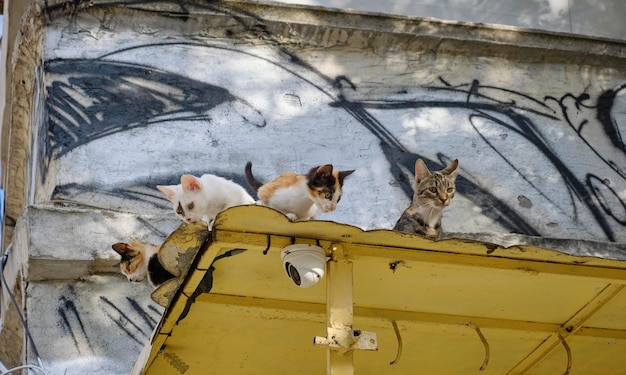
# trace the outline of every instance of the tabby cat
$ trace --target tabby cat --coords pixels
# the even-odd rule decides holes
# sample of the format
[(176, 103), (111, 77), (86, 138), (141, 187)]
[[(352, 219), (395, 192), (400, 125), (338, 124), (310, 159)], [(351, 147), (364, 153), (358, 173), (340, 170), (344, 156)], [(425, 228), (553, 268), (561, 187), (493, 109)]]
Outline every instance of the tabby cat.
[(254, 204), (255, 200), (249, 195), (243, 187), (236, 183), (224, 178), (210, 174), (206, 174), (198, 178), (194, 176), (185, 174), (181, 176), (181, 184), (177, 185), (161, 186), (156, 186), (173, 204), (175, 213), (186, 223), (194, 223), (198, 221), (202, 221), (206, 222), (210, 230), (213, 222), (218, 213), (219, 213), (227, 208), (239, 205)]
[(413, 198), (411, 204), (403, 213), (396, 223), (393, 229), (402, 232), (421, 235), (431, 239), (440, 239), (442, 235), (441, 222), (442, 210), (449, 205), (456, 192), (455, 182), (458, 166), (458, 160), (454, 160), (445, 168), (439, 171), (431, 172), (422, 160), (418, 159), (415, 164), (415, 188)]
[(151, 284), (156, 287), (175, 276), (166, 270), (159, 261), (157, 255), (160, 249), (159, 247), (134, 241), (127, 243), (117, 243), (111, 246), (121, 257), (120, 268), (121, 273), (125, 275), (130, 282), (142, 282), (147, 276)]
[(315, 219), (315, 215), (318, 209), (325, 213), (334, 211), (342, 195), (342, 190), (344, 179), (355, 171), (354, 170), (342, 171), (333, 170), (333, 166), (329, 164), (314, 167), (306, 174), (301, 175), (291, 172), (278, 176), (272, 181), (264, 184), (258, 181), (252, 174), (252, 163), (248, 162), (245, 167), (246, 178), (251, 188), (256, 191), (262, 204), (280, 211), (293, 221)]

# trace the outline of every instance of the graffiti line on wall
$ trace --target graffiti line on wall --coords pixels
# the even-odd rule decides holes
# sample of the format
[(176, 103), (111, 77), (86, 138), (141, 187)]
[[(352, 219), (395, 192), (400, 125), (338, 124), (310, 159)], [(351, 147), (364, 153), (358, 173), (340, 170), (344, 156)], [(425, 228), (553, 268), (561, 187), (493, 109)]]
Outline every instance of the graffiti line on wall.
[[(385, 110), (392, 110), (414, 108), (457, 108), (468, 112), (468, 120), (477, 134), (508, 164), (525, 180), (544, 197), (558, 207), (555, 201), (536, 184), (525, 177), (523, 172), (510, 161), (506, 154), (506, 150), (498, 150), (475, 124), (476, 119), (483, 119), (515, 133), (524, 138), (553, 164), (568, 190), (574, 217), (577, 218), (577, 203), (583, 204), (592, 214), (609, 241), (615, 241), (615, 234), (607, 217), (612, 218), (621, 225), (626, 224), (626, 205), (624, 201), (606, 180), (592, 173), (587, 174), (586, 179), (578, 179), (566, 160), (561, 159), (550, 143), (555, 141), (545, 137), (536, 122), (527, 113), (552, 120), (559, 120), (558, 111), (550, 107), (547, 103), (554, 101), (558, 103), (562, 118), (586, 144), (590, 152), (598, 156), (601, 161), (616, 172), (622, 179), (619, 183), (626, 183), (626, 175), (616, 162), (606, 158), (602, 155), (603, 150), (593, 146), (581, 133), (582, 126), (589, 123), (589, 119), (583, 119), (578, 126), (572, 123), (571, 109), (564, 103), (569, 99), (575, 99), (575, 108), (582, 106), (596, 111), (597, 118), (601, 121), (605, 136), (618, 150), (624, 151), (624, 146), (619, 128), (616, 121), (611, 114), (613, 100), (618, 92), (626, 89), (626, 85), (621, 86), (616, 90), (608, 90), (598, 97), (596, 104), (585, 104), (592, 99), (588, 94), (574, 95), (569, 93), (564, 95), (559, 99), (547, 96), (543, 102), (528, 95), (503, 88), (482, 85), (476, 79), (471, 83), (453, 86), (442, 78), (442, 86), (430, 86), (429, 90), (449, 91), (461, 94), (459, 100), (440, 101), (404, 100), (366, 101), (357, 103), (341, 100), (331, 105), (344, 107)], [(500, 220), (512, 219), (519, 220), (516, 214), (500, 202), (491, 202), (484, 208), (502, 210)], [(516, 229), (522, 229), (523, 234), (540, 234), (527, 226), (521, 221)], [(477, 203), (490, 198), (488, 194), (479, 194)], [(461, 175), (460, 186), (468, 185), (468, 181)], [(507, 121), (500, 120), (502, 117), (493, 114), (504, 115)], [(520, 101), (530, 104), (519, 104), (515, 97)], [(510, 97), (508, 101), (497, 98)], [(441, 165), (445, 165), (446, 161), (440, 160)]]
[[(86, 341), (87, 347), (91, 349), (91, 344), (89, 339), (83, 322), (76, 306), (72, 300), (63, 296), (59, 299), (60, 305), (57, 309), (57, 312), (61, 320), (63, 330), (71, 336), (75, 349), (81, 354), (80, 350), (82, 341)], [(76, 296), (72, 289), (70, 289), (69, 296)], [(79, 326), (74, 327), (75, 323)]]
[[(625, 146), (613, 109), (616, 97), (626, 91), (626, 84), (605, 91), (595, 98), (586, 93), (565, 93), (559, 97), (550, 96), (539, 98), (504, 87), (483, 84), (478, 80), (452, 84), (442, 77), (438, 84), (422, 87), (430, 92), (446, 93), (445, 100), (417, 98), (400, 100), (387, 98), (361, 100), (358, 86), (353, 83), (349, 75), (331, 77), (325, 75), (298, 56), (296, 52), (278, 43), (274, 47), (285, 59), (276, 61), (222, 45), (176, 42), (169, 45), (225, 49), (251, 59), (259, 59), (273, 64), (314, 88), (329, 99), (328, 107), (341, 108), (379, 140), (382, 151), (390, 166), (389, 171), (408, 198), (412, 196), (412, 185), (403, 171), (412, 169), (416, 158), (422, 158), (430, 168), (439, 169), (454, 158), (441, 152), (433, 159), (407, 147), (394, 135), (393, 129), (375, 116), (374, 112), (426, 108), (441, 108), (464, 112), (475, 133), (490, 148), (538, 194), (563, 214), (571, 215), (574, 222), (578, 222), (581, 210), (588, 211), (607, 240), (616, 241), (616, 226), (626, 226), (626, 203), (616, 187), (626, 182), (626, 172), (622, 169), (623, 161), (611, 160), (607, 155), (624, 154)], [(114, 60), (117, 53), (157, 47), (163, 44), (133, 46), (111, 52), (97, 59), (63, 59), (47, 61), (44, 66), (46, 73), (58, 78), (48, 84), (48, 108), (47, 160), (58, 158), (74, 149), (101, 137), (135, 128), (187, 121), (211, 121), (211, 110), (224, 103), (238, 103), (243, 117), (250, 126), (262, 129), (267, 123), (263, 113), (249, 104), (246, 98), (236, 97), (228, 88), (205, 83), (147, 65), (133, 64)], [(565, 205), (562, 197), (555, 197), (524, 172), (505, 150), (499, 148), (478, 126), (481, 121), (513, 133), (527, 144), (530, 153), (539, 153), (550, 162), (566, 189), (569, 204)], [(529, 222), (513, 203), (500, 199), (465, 170), (457, 179), (458, 191), (480, 208), (482, 213), (500, 224), (510, 232), (538, 236), (546, 232)], [(620, 177), (621, 181), (610, 181), (591, 170), (582, 177), (554, 146), (556, 141), (545, 134), (543, 121), (565, 123), (588, 148), (579, 152), (592, 154)], [(164, 200), (152, 189), (119, 189), (105, 194), (117, 195), (157, 205)], [(593, 142), (585, 131), (600, 126), (602, 136), (614, 149), (608, 153), (598, 143), (596, 131)], [(256, 26), (242, 21), (240, 26), (250, 27), (250, 32), (263, 33), (265, 38), (272, 38), (260, 19)], [(84, 187), (79, 184), (56, 187), (53, 195), (64, 196)], [(237, 18), (236, 8), (209, 8)], [(166, 180), (175, 180), (173, 176), (162, 176)], [(243, 181), (236, 174), (234, 180)]]
[[(143, 345), (145, 343), (137, 337), (139, 336), (148, 337), (150, 332), (145, 331), (126, 314), (126, 312), (117, 306), (107, 298), (103, 296), (100, 296), (100, 300), (104, 303), (104, 308), (103, 310), (107, 317), (119, 327), (119, 329), (139, 345)], [(136, 311), (136, 304), (131, 304), (131, 311)], [(145, 314), (143, 312), (139, 315), (145, 320)]]
[[(54, 80), (47, 88), (48, 129), (49, 153), (58, 157), (81, 145), (117, 132), (164, 123), (201, 120), (210, 121), (209, 111), (222, 103), (236, 101), (245, 106), (250, 107), (243, 99), (234, 97), (227, 89), (155, 69), (148, 66), (139, 66), (127, 63), (89, 59), (59, 59), (45, 62), (44, 70), (49, 74), (68, 76), (67, 82)], [(254, 126), (266, 126), (261, 115), (249, 119)], [(79, 98), (89, 98), (88, 102), (76, 100)], [(251, 112), (257, 111), (251, 107)]]
[[(64, 61), (49, 62), (46, 67), (50, 73), (70, 75), (71, 86), (55, 81), (49, 87), (49, 135), (52, 157), (59, 157), (76, 147), (112, 133), (125, 131), (133, 127), (154, 125), (167, 121), (184, 121), (201, 115), (208, 122), (210, 109), (225, 101), (238, 100), (227, 89), (191, 80), (164, 72), (155, 73), (153, 68), (106, 62), (83, 61)], [(432, 166), (438, 167), (448, 162), (450, 158), (441, 154), (440, 160), (431, 160), (424, 156), (409, 151), (394, 136), (368, 109), (393, 110), (412, 108), (455, 108), (468, 111), (468, 120), (478, 135), (542, 195), (552, 202), (551, 198), (538, 186), (523, 175), (507, 157), (503, 149), (498, 151), (474, 124), (477, 119), (487, 120), (518, 134), (549, 159), (559, 172), (568, 189), (575, 218), (580, 203), (589, 209), (609, 240), (615, 240), (614, 232), (608, 220), (609, 216), (622, 225), (626, 219), (608, 207), (609, 202), (615, 202), (623, 208), (625, 203), (609, 185), (597, 183), (604, 180), (591, 174), (587, 181), (579, 180), (551, 146), (529, 114), (553, 120), (559, 119), (559, 114), (546, 103), (557, 101), (565, 119), (581, 138), (580, 130), (588, 121), (576, 126), (571, 122), (565, 100), (574, 96), (566, 93), (561, 99), (547, 98), (543, 101), (503, 88), (482, 85), (477, 82), (453, 86), (441, 78), (442, 85), (426, 88), (460, 94), (458, 100), (440, 101), (405, 100), (355, 101), (340, 93), (346, 87), (354, 92), (359, 90), (346, 76), (333, 79), (334, 86), (324, 91), (327, 95), (339, 90), (330, 106), (341, 107), (380, 140), (385, 156), (392, 166), (391, 174), (397, 176), (408, 197), (413, 193), (411, 183), (401, 178), (401, 167), (410, 169), (416, 157), (420, 157)], [(468, 177), (461, 175), (458, 183), (460, 193), (464, 194), (495, 220), (505, 225), (510, 231), (530, 235), (541, 235), (540, 231), (533, 227), (510, 206), (493, 196), (484, 188), (477, 185)], [(616, 94), (612, 92), (598, 97), (598, 104), (586, 107), (598, 109), (598, 117), (602, 119), (606, 135), (614, 145), (623, 145), (621, 135), (610, 114), (610, 101)], [(130, 84), (131, 78), (150, 76), (152, 86), (164, 81), (163, 91), (155, 91), (134, 83)], [(77, 91), (90, 98), (91, 106), (81, 106), (73, 98)], [(129, 198), (141, 200), (145, 192), (118, 192), (114, 194), (127, 194)], [(603, 158), (604, 162), (623, 176), (616, 163)], [(93, 70), (106, 66), (105, 80)], [(502, 94), (519, 98), (506, 101), (496, 98)], [(137, 102), (147, 103), (142, 111), (134, 111)], [(165, 117), (190, 112), (196, 113), (190, 117)], [(577, 96), (576, 105), (581, 105), (589, 97)], [(262, 120), (250, 124), (257, 127), (267, 125)], [(590, 146), (591, 151), (601, 157), (601, 151)], [(493, 114), (504, 115), (508, 121), (503, 121)], [(57, 192), (72, 186), (59, 186)]]
[[(97, 301), (105, 320), (97, 322), (106, 326), (114, 326), (127, 336), (139, 346), (143, 346), (147, 341), (162, 314), (158, 309), (151, 305), (144, 307), (134, 299), (129, 297), (120, 302), (113, 301), (105, 296), (100, 295)], [(71, 285), (59, 299), (59, 305), (56, 310), (64, 337), (71, 337), (74, 348), (78, 354), (84, 354), (80, 348), (93, 351), (92, 334), (102, 334), (93, 327), (97, 320), (91, 308), (75, 303), (77, 295)]]

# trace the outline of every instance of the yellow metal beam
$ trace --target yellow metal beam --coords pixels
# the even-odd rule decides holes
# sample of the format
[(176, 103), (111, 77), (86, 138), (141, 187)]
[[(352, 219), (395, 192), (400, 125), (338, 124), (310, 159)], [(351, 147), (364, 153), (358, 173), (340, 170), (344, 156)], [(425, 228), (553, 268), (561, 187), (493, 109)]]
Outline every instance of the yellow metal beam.
[[(379, 231), (371, 234), (372, 243), (355, 242), (350, 236), (346, 236), (346, 242), (341, 243), (345, 250), (353, 256), (368, 256), (398, 260), (460, 265), (472, 267), (480, 267), (500, 269), (522, 273), (538, 273), (582, 277), (626, 285), (626, 270), (624, 262), (620, 262), (603, 259), (590, 259), (554, 252), (556, 256), (550, 257), (547, 261), (545, 254), (548, 250), (543, 249), (543, 258), (534, 258), (531, 252), (518, 254), (511, 250), (509, 255), (506, 249), (502, 249), (500, 254), (489, 253), (461, 253), (456, 251), (456, 246), (467, 246), (466, 241), (456, 240), (438, 241), (444, 244), (432, 242), (438, 247), (447, 247), (447, 249), (435, 250), (423, 248), (413, 248), (395, 247), (387, 245), (376, 245), (377, 234), (381, 238), (396, 236), (401, 234), (391, 231)], [(257, 246), (263, 248), (269, 243), (273, 246), (287, 246), (295, 241), (304, 243), (317, 241), (325, 248), (323, 234), (320, 238), (306, 237), (294, 237), (256, 233), (244, 233), (221, 230), (215, 233), (215, 240), (221, 242), (230, 242), (234, 246)]]
[(583, 325), (590, 318), (624, 289), (624, 285), (620, 285), (608, 284), (601, 292), (560, 327), (558, 331), (554, 332), (534, 350), (507, 373), (509, 375), (523, 374), (532, 368), (556, 348), (562, 344), (569, 352), (565, 341), (567, 337), (576, 333)]
[[(386, 230), (365, 231), (348, 225), (321, 221), (291, 223), (281, 214), (262, 206), (231, 208), (218, 216), (212, 235), (213, 243), (198, 255), (168, 308), (153, 339), (147, 366), (152, 367), (151, 374), (172, 374), (171, 354), (190, 367), (189, 374), (206, 373), (208, 360), (212, 372), (231, 373), (250, 373), (249, 369), (264, 368), (266, 373), (290, 373), (297, 368), (290, 363), (268, 364), (267, 359), (275, 353), (292, 353), (303, 363), (314, 357), (316, 372), (323, 371), (323, 351), (311, 347), (309, 339), (326, 325), (326, 336), (315, 341), (327, 346), (327, 374), (351, 374), (364, 368), (385, 374), (396, 348), (388, 344), (396, 339), (406, 354), (398, 364), (394, 359), (394, 373), (413, 373), (421, 361), (427, 361), (428, 373), (485, 371), (492, 373), (522, 374), (528, 372), (548, 374), (567, 372), (618, 374), (624, 362), (620, 354), (626, 341), (626, 330), (622, 319), (626, 298), (626, 262), (588, 257), (580, 257), (530, 246), (507, 249), (482, 242), (455, 239), (435, 241)], [(316, 244), (331, 258), (326, 269), (326, 294), (323, 286), (304, 289), (295, 287), (285, 279), (279, 256), (281, 249), (294, 243)], [(376, 338), (365, 340), (362, 332), (354, 328), (354, 323), (378, 332), (385, 341), (378, 355), (352, 356), (355, 349), (377, 349)], [(215, 265), (211, 292), (198, 294), (211, 265)], [(275, 345), (251, 346), (257, 334), (266, 336)], [(231, 321), (252, 330), (243, 338)], [(233, 250), (243, 250), (236, 257), (220, 257)], [(391, 321), (400, 323), (394, 337)], [(475, 327), (479, 337), (466, 327)], [(242, 352), (233, 354), (232, 347)], [(381, 360), (381, 353), (390, 360)]]
[(343, 251), (341, 245), (332, 246), (331, 258), (327, 264), (327, 339), (334, 341), (339, 346), (327, 345), (327, 375), (349, 375), (354, 373), (353, 358), (353, 352), (350, 348), (352, 344), (351, 340), (353, 325), (353, 266)]
[[(563, 326), (559, 324), (478, 317), (469, 316), (394, 310), (360, 307), (356, 306), (353, 311), (355, 317), (376, 318), (399, 321), (420, 322), (451, 325), (465, 325), (472, 323), (482, 328), (503, 329), (532, 332), (542, 332), (551, 333), (559, 331)], [(306, 312), (319, 316), (319, 321), (324, 322), (326, 310), (324, 304), (280, 300), (216, 294), (205, 294), (198, 299), (208, 303), (237, 306), (256, 307), (280, 311), (287, 311)], [(626, 340), (626, 334), (623, 330), (582, 327), (576, 332), (577, 336), (593, 337)]]

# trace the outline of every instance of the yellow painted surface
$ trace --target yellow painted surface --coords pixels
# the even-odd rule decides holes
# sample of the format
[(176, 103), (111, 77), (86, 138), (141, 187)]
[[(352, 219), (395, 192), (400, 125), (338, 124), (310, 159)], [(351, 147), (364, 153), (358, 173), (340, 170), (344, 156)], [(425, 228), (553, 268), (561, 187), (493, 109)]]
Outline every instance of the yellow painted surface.
[[(386, 230), (364, 231), (348, 225), (321, 221), (291, 223), (279, 213), (265, 207), (249, 206), (229, 209), (218, 216), (212, 233), (213, 243), (201, 250), (159, 325), (144, 358), (138, 361), (135, 372), (149, 374), (326, 374), (327, 349), (313, 344), (314, 336), (326, 336), (327, 320), (327, 275), (320, 283), (309, 289), (298, 288), (286, 277), (280, 257), (280, 249), (293, 243), (319, 244), (329, 256), (332, 245), (340, 245), (353, 273), (354, 328), (377, 333), (379, 351), (353, 351), (354, 374), (565, 374), (569, 362), (570, 374), (623, 374), (626, 368), (626, 262), (587, 257), (578, 257), (530, 246), (507, 249), (478, 241), (460, 240), (433, 241)], [(182, 320), (188, 300), (197, 289), (211, 264), (214, 268), (212, 292), (199, 294)], [(246, 251), (213, 262), (217, 256), (238, 248)], [(391, 321), (397, 321), (402, 343), (401, 353)], [(475, 327), (485, 336), (489, 352), (479, 337)], [(571, 352), (569, 359), (562, 338)], [(486, 362), (485, 370), (478, 370)]]

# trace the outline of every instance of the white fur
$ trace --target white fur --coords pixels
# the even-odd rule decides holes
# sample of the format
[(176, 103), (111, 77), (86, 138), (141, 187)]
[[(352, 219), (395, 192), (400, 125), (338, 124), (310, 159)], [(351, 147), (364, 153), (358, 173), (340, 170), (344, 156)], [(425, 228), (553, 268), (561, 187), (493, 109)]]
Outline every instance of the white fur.
[(314, 202), (307, 187), (305, 182), (300, 182), (288, 187), (278, 189), (268, 202), (267, 205), (282, 212), (293, 221), (302, 220), (313, 220), (317, 211), (317, 207)]
[[(185, 189), (181, 179), (181, 184), (172, 186), (158, 186), (159, 190), (165, 193), (173, 204), (175, 213), (180, 203), (184, 211), (183, 215), (177, 214), (182, 220), (188, 223), (194, 223), (200, 221), (204, 221), (211, 230), (214, 219), (220, 212), (228, 208), (240, 205), (255, 204), (254, 199), (247, 193), (245, 189), (236, 183), (221, 177), (210, 174), (205, 174), (199, 178), (194, 177), (200, 186), (200, 190), (189, 190)], [(194, 207), (189, 210), (188, 205), (193, 202)]]
[(439, 223), (442, 215), (443, 210), (443, 206), (439, 207), (432, 205), (428, 205), (424, 206), (417, 206), (417, 211), (422, 218), (423, 218), (424, 222), (428, 227), (433, 228)]

